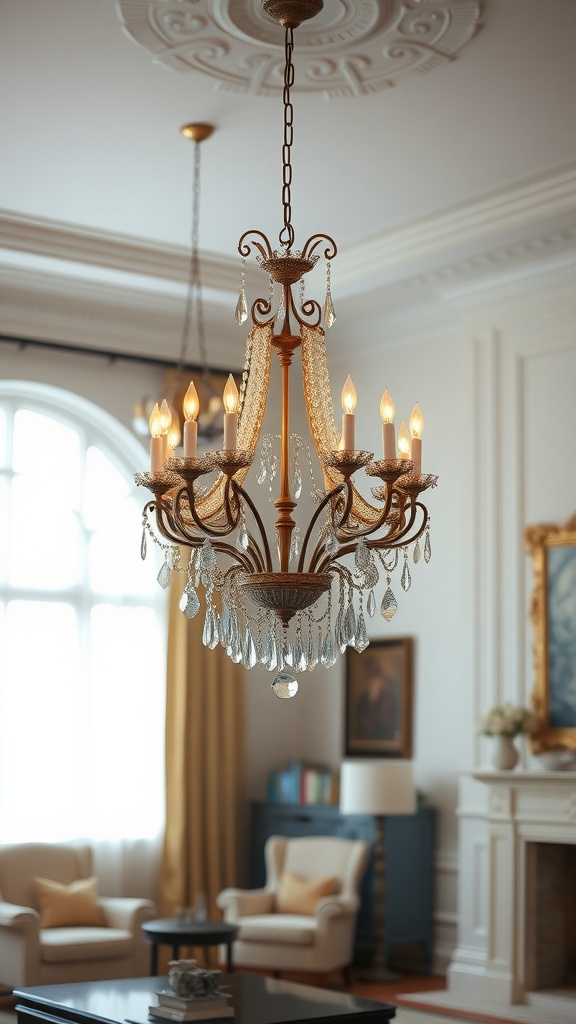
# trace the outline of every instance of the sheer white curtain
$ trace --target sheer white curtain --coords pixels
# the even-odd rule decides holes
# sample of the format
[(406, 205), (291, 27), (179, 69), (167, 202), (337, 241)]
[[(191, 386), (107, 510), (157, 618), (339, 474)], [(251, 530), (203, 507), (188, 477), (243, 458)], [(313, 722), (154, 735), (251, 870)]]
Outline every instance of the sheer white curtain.
[(152, 567), (140, 559), (141, 507), (144, 501), (133, 483), (133, 467), (142, 463), (142, 448), (120, 424), (93, 404), (60, 389), (23, 382), (0, 382), (0, 843), (88, 838), (93, 844), (102, 893), (153, 896), (164, 815), (165, 607)]

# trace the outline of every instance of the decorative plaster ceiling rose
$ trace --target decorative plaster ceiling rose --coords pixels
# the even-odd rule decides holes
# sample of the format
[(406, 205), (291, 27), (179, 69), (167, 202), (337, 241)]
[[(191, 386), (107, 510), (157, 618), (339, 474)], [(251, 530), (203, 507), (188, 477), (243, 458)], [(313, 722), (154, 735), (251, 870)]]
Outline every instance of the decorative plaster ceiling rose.
[[(483, 0), (332, 0), (308, 21), (303, 21), (298, 30), (295, 62), (299, 66), (294, 91), (323, 92), (329, 99), (372, 94), (394, 85), (398, 78), (409, 72), (423, 74), (454, 59), (479, 28)], [(126, 32), (158, 60), (179, 73), (200, 72), (216, 79), (216, 89), (259, 96), (276, 95), (283, 87), (283, 37), (276, 22), (256, 0), (118, 0), (119, 15)], [(319, 0), (298, 0), (296, 5), (306, 11), (318, 5)], [(269, 0), (271, 8), (291, 8), (290, 0)]]

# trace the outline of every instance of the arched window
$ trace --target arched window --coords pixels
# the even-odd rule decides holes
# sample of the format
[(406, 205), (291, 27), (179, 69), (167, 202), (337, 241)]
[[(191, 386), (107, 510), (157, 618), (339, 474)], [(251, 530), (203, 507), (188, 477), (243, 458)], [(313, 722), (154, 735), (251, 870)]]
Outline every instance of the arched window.
[(20, 381), (0, 382), (0, 842), (64, 840), (82, 836), (100, 840), (152, 838), (160, 833), (163, 822), (163, 736), (165, 679), (163, 594), (140, 557), (141, 501), (133, 481), (133, 467), (142, 463), (142, 449), (124, 427), (97, 406), (61, 389)]

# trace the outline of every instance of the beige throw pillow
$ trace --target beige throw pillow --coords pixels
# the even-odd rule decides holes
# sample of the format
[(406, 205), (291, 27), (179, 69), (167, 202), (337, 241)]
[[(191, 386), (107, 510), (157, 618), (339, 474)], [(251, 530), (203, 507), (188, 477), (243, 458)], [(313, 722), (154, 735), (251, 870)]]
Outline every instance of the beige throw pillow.
[(322, 897), (334, 894), (338, 891), (338, 880), (335, 876), (317, 879), (307, 879), (286, 870), (281, 876), (278, 890), (276, 896), (276, 910), (280, 913), (311, 915), (315, 914), (317, 902)]
[(41, 918), (41, 927), (46, 928), (73, 926), (105, 926), (104, 913), (98, 903), (97, 880), (93, 877), (78, 880), (67, 886), (51, 880), (35, 877), (33, 881), (35, 895)]

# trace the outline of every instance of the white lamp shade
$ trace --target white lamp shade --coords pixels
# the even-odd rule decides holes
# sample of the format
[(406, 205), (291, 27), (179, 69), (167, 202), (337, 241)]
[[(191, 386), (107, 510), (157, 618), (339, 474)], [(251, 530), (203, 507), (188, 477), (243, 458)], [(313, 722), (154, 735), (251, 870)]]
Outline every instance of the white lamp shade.
[(340, 790), (340, 809), (342, 813), (380, 815), (413, 814), (416, 810), (416, 793), (413, 780), (413, 767), (411, 762), (405, 761), (365, 760), (343, 761), (341, 767)]

